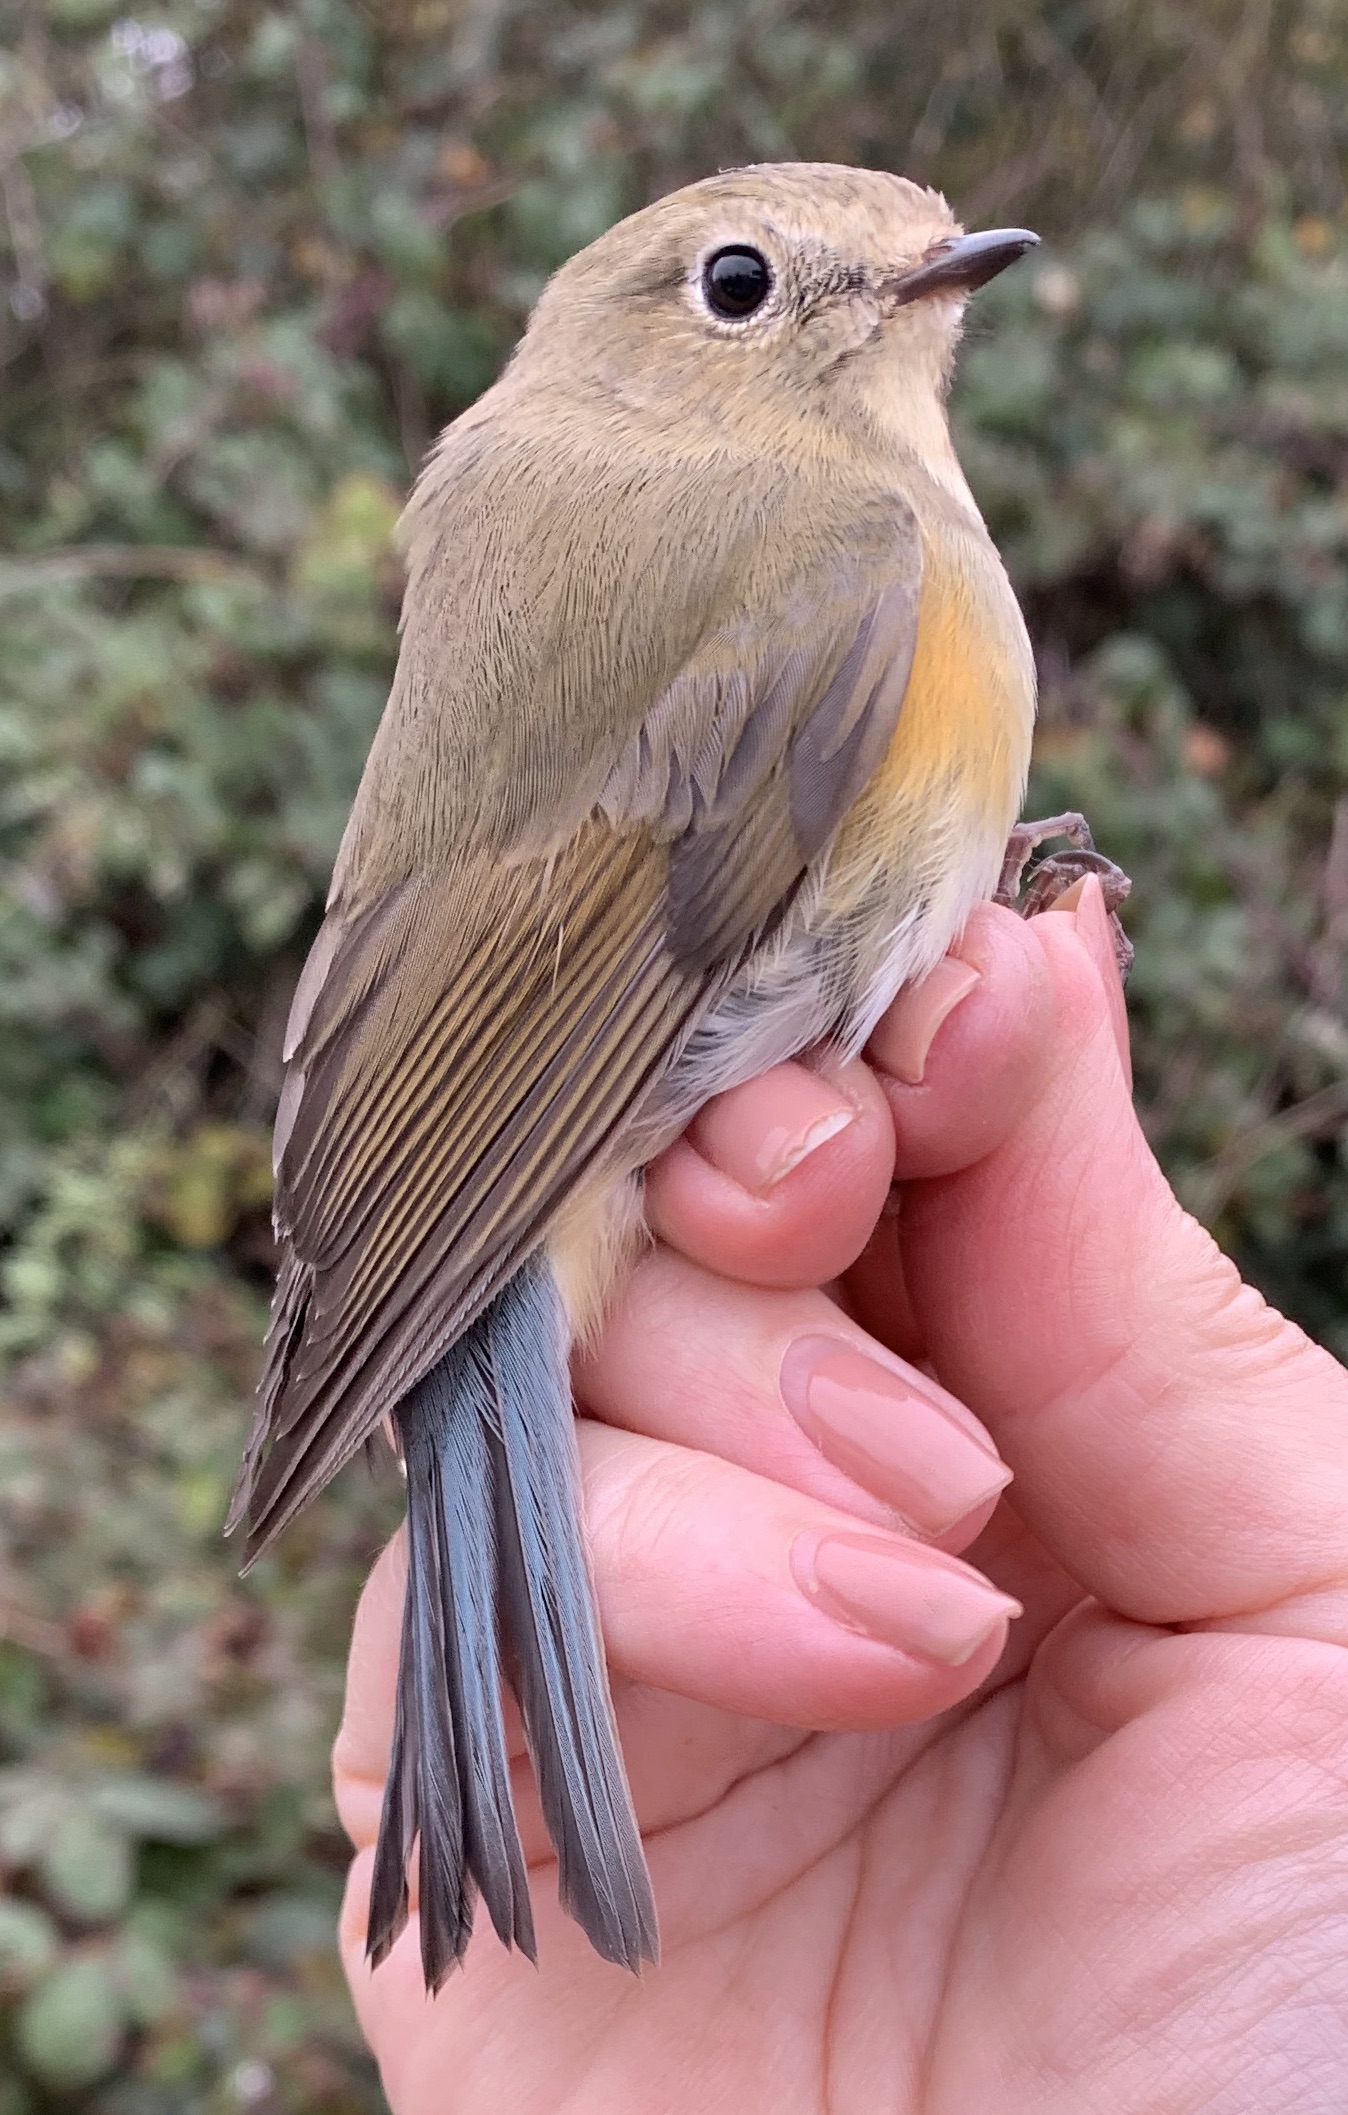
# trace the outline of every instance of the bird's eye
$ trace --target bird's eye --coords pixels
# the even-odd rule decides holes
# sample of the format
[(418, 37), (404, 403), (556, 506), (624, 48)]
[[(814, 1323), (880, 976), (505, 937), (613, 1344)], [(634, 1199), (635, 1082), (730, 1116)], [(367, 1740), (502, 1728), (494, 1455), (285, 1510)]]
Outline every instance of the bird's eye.
[(703, 286), (707, 301), (714, 313), (726, 319), (742, 320), (760, 308), (771, 290), (772, 276), (766, 259), (753, 247), (735, 245), (718, 250), (706, 263), (703, 274)]

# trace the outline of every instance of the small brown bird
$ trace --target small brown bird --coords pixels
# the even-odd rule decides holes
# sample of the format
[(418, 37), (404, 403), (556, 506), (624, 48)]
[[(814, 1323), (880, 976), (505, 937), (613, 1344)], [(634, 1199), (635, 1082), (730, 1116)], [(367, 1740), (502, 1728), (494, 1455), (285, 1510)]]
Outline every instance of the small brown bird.
[(622, 222), (556, 273), (501, 379), (440, 439), (407, 510), (409, 569), (398, 671), (336, 864), (326, 918), (294, 995), (275, 1145), (280, 1269), (259, 1406), (230, 1520), (248, 1519), (250, 1561), (390, 1417), (407, 1470), (409, 1572), (395, 1734), (373, 1884), (369, 1952), (382, 1960), (408, 1916), (407, 1860), (418, 1837), (421, 1948), (432, 1989), (464, 1951), (479, 1890), (501, 1939), (534, 1951), (527, 1879), (512, 1807), (500, 1688), (518, 1696), (567, 1907), (606, 1957), (635, 1967), (657, 1949), (650, 1887), (618, 1750), (578, 1521), (568, 1357), (642, 1233), (641, 1169), (714, 1093), (820, 1045), (856, 1053), (900, 986), (930, 969), (995, 882), (1026, 780), (1036, 685), (1022, 616), (954, 454), (943, 406), (967, 296), (1036, 242), (1022, 229), (964, 235), (941, 197), (894, 176), (822, 164), (736, 170), (693, 185)]

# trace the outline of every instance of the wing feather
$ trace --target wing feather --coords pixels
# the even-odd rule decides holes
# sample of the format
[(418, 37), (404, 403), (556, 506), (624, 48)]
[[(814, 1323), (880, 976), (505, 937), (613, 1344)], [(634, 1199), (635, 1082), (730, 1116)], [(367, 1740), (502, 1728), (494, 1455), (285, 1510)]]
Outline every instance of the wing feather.
[(250, 1562), (450, 1346), (547, 1231), (579, 1177), (607, 1157), (619, 1168), (625, 1127), (752, 950), (788, 912), (802, 881), (881, 759), (900, 713), (916, 628), (921, 556), (911, 518), (899, 514), (885, 562), (798, 580), (756, 619), (716, 625), (676, 679), (653, 699), (635, 740), (613, 766), (599, 808), (561, 847), (544, 844), (497, 864), (479, 851), (393, 882), (368, 902), (334, 902), (296, 992), (287, 1039), (291, 1067), (278, 1126), (277, 1226), (283, 1252), (258, 1408), (230, 1521), (248, 1515)]

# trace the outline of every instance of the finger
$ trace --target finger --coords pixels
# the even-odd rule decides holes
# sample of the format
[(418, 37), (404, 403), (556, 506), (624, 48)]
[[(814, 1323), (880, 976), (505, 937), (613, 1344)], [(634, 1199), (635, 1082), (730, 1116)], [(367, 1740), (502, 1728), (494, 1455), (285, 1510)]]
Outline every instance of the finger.
[[(1204, 1231), (1180, 1209), (1139, 1131), (1116, 1041), (1117, 983), (1098, 884), (1088, 880), (1076, 913), (1043, 915), (1024, 927), (1026, 1001), (1052, 1007), (1053, 1033), (1041, 1041), (1016, 1126), (976, 1159), (952, 1106), (926, 1130), (959, 1173), (909, 1186), (899, 1221), (906, 1286), (940, 1377), (985, 1420), (1017, 1476), (1017, 1506), (1070, 1572), (1116, 1609), (1151, 1622), (1225, 1621), (1329, 1587), (1348, 1571), (1348, 1376), (1247, 1286)], [(929, 1109), (896, 1115), (901, 1139), (919, 1132), (967, 1059), (956, 1038), (978, 1004), (972, 997), (951, 1022), (952, 1043), (932, 1065)]]
[[(877, 1027), (866, 1053), (888, 1102), (896, 1131), (895, 1181), (950, 1173), (986, 1155), (1010, 1133), (1042, 1090), (1050, 1066), (1054, 1011), (1042, 953), (1023, 919), (1008, 910), (986, 903), (975, 908), (952, 952), (920, 983), (904, 989)], [(842, 1284), (842, 1296), (855, 1315), (906, 1360), (926, 1362), (928, 1351), (904, 1281), (898, 1223), (903, 1201), (896, 1190)]]
[(820, 1292), (783, 1292), (736, 1285), (660, 1248), (637, 1268), (597, 1345), (576, 1363), (577, 1392), (589, 1411), (607, 1423), (722, 1459), (883, 1527), (896, 1524), (957, 1550), (974, 1538), (1010, 1477), (984, 1429), (941, 1385), (875, 1343)]
[[(925, 979), (901, 993), (878, 1027), (866, 1052), (889, 1104), (896, 1131), (895, 1182), (952, 1173), (985, 1156), (1007, 1138), (1045, 1088), (1053, 1060), (1055, 1006), (1042, 950), (1028, 922), (1001, 906), (976, 906), (952, 953)], [(892, 1193), (868, 1242), (843, 1282), (842, 1294), (852, 1312), (891, 1348), (910, 1361), (926, 1363), (930, 1355), (905, 1282), (899, 1225), (903, 1196), (899, 1186)], [(1096, 940), (1113, 981), (1111, 1022), (1122, 1060), (1128, 1063), (1127, 1023), (1106, 922)], [(1055, 905), (1055, 914), (1075, 909), (1085, 886), (1081, 882)]]
[[(615, 1666), (613, 1676), (625, 1765), (642, 1827), (656, 1830), (706, 1810), (732, 1785), (753, 1771), (778, 1763), (810, 1736), (765, 1720), (739, 1718), (658, 1689), (624, 1682)], [(333, 1789), (340, 1820), (358, 1853), (376, 1844), (392, 1745), (406, 1569), (404, 1536), (399, 1532), (380, 1555), (366, 1583), (355, 1617), (343, 1717), (332, 1755)], [(522, 1721), (511, 1695), (503, 1700), (514, 1806), (527, 1862), (532, 1865), (553, 1855), (527, 1753)], [(410, 1876), (415, 1907), (416, 1862)]]
[(598, 1597), (611, 1664), (621, 1676), (740, 1714), (813, 1729), (891, 1725), (926, 1718), (960, 1700), (997, 1661), (1015, 1605), (960, 1561), (902, 1535), (862, 1525), (846, 1514), (715, 1458), (588, 1422), (580, 1425), (588, 1521)]
[[(588, 1534), (604, 1636), (614, 1677), (782, 1727), (869, 1728), (923, 1721), (969, 1695), (997, 1662), (1017, 1604), (955, 1558), (893, 1532), (886, 1532), (715, 1458), (585, 1421), (580, 1426)], [(358, 1607), (349, 1668), (347, 1708), (333, 1755), (340, 1812), (353, 1841), (369, 1842), (391, 1740), (404, 1566), (396, 1542), (375, 1567)]]
[(343, 1716), (332, 1752), (333, 1789), (339, 1820), (357, 1849), (375, 1844), (391, 1754), (407, 1574), (405, 1529), (400, 1529), (379, 1555), (365, 1583), (357, 1605), (348, 1660)]
[(882, 1344), (910, 1364), (925, 1370), (931, 1364), (921, 1325), (909, 1295), (904, 1272), (899, 1230), (903, 1194), (896, 1188), (860, 1256), (842, 1280), (837, 1292), (855, 1322), (869, 1329)]
[(822, 1069), (790, 1062), (712, 1100), (684, 1137), (650, 1167), (646, 1187), (647, 1221), (662, 1240), (707, 1267), (750, 1283), (780, 1286), (820, 1285), (837, 1276), (862, 1249), (888, 1190), (893, 1167), (894, 1135), (883, 1095), (868, 1067), (858, 1061)]
[(867, 1053), (888, 1101), (896, 1130), (895, 1178), (943, 1175), (983, 1158), (1012, 1133), (1043, 1090), (1051, 1063), (1054, 1022), (1053, 992), (1033, 924), (1000, 907), (985, 903), (974, 910), (955, 948), (928, 978), (902, 992), (874, 1033)]

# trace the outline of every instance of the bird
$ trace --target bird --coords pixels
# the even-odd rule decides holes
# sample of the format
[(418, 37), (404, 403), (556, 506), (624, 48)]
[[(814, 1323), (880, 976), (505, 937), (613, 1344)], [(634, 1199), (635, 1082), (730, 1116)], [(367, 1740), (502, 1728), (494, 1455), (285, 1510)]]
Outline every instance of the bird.
[(406, 578), (397, 667), (336, 861), (325, 916), (293, 994), (275, 1132), (277, 1280), (259, 1393), (228, 1524), (246, 1523), (249, 1564), (363, 1446), (390, 1432), (406, 1473), (408, 1573), (392, 1753), (370, 1893), (369, 1959), (384, 1961), (409, 1918), (409, 1860), (417, 1849), (421, 1970), (434, 1992), (464, 1955), (480, 1899), (501, 1941), (536, 1956), (529, 1882), (512, 1804), (503, 1694), (516, 1696), (565, 1906), (603, 1958), (636, 1970), (658, 1958), (656, 1911), (614, 1722), (578, 1504), (569, 1350), (594, 1330), (645, 1236), (641, 1172), (710, 1097), (792, 1056), (859, 1052), (897, 991), (932, 968), (997, 879), (1026, 783), (1035, 707), (1034, 661), (1020, 608), (953, 448), (945, 403), (968, 297), (1038, 242), (1023, 228), (966, 233), (941, 195), (888, 171), (784, 162), (727, 170), (663, 197), (613, 226), (554, 273), (500, 377), (441, 434), (417, 481), (402, 525)]

